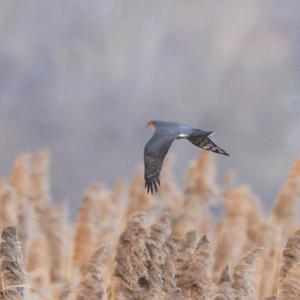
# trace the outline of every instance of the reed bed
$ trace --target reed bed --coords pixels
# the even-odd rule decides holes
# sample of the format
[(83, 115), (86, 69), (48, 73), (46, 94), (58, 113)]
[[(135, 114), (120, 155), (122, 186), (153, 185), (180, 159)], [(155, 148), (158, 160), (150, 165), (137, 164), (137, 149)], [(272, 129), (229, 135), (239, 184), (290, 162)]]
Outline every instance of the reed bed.
[[(0, 299), (25, 299), (82, 300), (115, 299), (126, 300), (155, 299), (249, 300), (260, 299), (287, 300), (300, 299), (300, 227), (297, 209), (300, 195), (300, 159), (295, 162), (275, 201), (274, 209), (268, 214), (263, 211), (259, 197), (246, 185), (235, 185), (231, 173), (224, 174), (223, 184), (218, 185), (216, 181), (217, 171), (213, 155), (203, 150), (187, 170), (183, 189), (178, 188), (172, 178), (170, 167), (172, 156), (167, 158), (162, 174), (162, 185), (157, 195), (148, 195), (144, 189), (142, 169), (137, 169), (131, 181), (118, 180), (112, 190), (93, 183), (85, 190), (75, 220), (70, 219), (67, 205), (53, 202), (49, 180), (49, 154), (43, 151), (34, 156), (23, 154), (18, 157), (13, 165), (10, 180), (0, 179), (0, 227), (2, 234), (0, 246)], [(213, 212), (217, 207), (221, 213), (217, 216)]]

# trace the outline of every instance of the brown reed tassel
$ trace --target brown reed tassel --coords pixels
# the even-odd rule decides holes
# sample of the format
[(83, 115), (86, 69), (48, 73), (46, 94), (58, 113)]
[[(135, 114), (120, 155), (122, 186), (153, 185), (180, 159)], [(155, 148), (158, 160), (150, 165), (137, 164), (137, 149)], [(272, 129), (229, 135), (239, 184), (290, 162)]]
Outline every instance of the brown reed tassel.
[(46, 240), (48, 247), (48, 256), (50, 267), (50, 278), (52, 283), (58, 283), (64, 280), (65, 275), (66, 259), (65, 247), (69, 238), (63, 235), (65, 231), (66, 223), (66, 209), (64, 205), (57, 205), (48, 203), (45, 207), (43, 214), (43, 230), (46, 236)]
[(234, 290), (233, 292), (232, 285), (232, 281), (229, 272), (229, 266), (227, 265), (223, 271), (221, 275), (214, 300), (230, 300), (235, 299)]
[[(217, 242), (215, 253), (214, 277), (219, 278), (221, 272), (227, 264), (231, 265), (236, 263), (241, 256), (245, 247), (247, 240), (247, 236), (248, 216), (250, 203), (249, 202), (249, 195), (250, 191), (247, 186), (239, 186), (228, 190), (225, 194), (224, 202), (225, 212), (225, 216), (218, 225), (216, 234)], [(235, 243), (231, 243), (234, 239)]]
[(177, 294), (176, 283), (176, 273), (175, 268), (172, 262), (169, 258), (169, 253), (165, 247), (165, 244), (171, 233), (171, 222), (170, 218), (168, 214), (163, 214), (150, 228), (150, 236), (146, 240), (145, 244), (147, 249), (149, 253), (150, 259), (147, 263), (148, 273), (147, 277), (149, 281), (151, 288), (155, 293), (156, 297), (164, 298), (168, 295)]
[(36, 228), (39, 232), (40, 229), (38, 224), (36, 212), (34, 208), (32, 203), (27, 201), (26, 197), (22, 197), (21, 201), (19, 203), (18, 212), (17, 210), (18, 224), (18, 235), (20, 239), (21, 242), (24, 255), (24, 259), (26, 262), (27, 258), (28, 252), (30, 246), (32, 235)]
[(290, 172), (287, 180), (289, 184), (294, 191), (299, 197), (300, 193), (300, 158), (298, 158), (295, 162)]
[(150, 291), (150, 282), (148, 276), (147, 262), (151, 259), (145, 245), (145, 238), (147, 234), (148, 216), (142, 212), (138, 212), (130, 216), (125, 229), (119, 238), (119, 242), (116, 251), (115, 261), (116, 265), (115, 266), (113, 278), (110, 289), (110, 299), (144, 299), (146, 294)]
[(298, 262), (292, 266), (289, 270), (285, 277), (282, 280), (279, 285), (278, 294), (278, 300), (299, 300), (300, 298), (300, 262)]
[(74, 290), (74, 286), (72, 284), (68, 283), (64, 284), (63, 286), (58, 292), (55, 298), (55, 299), (60, 300), (69, 300), (71, 298), (73, 290)]
[(288, 273), (291, 267), (296, 264), (300, 261), (300, 230), (297, 230), (292, 237), (289, 238), (287, 243), (283, 251), (283, 264), (280, 270), (279, 279), (280, 280), (282, 280)]
[(232, 171), (225, 171), (223, 174), (223, 189), (225, 192), (229, 190), (234, 187), (235, 181), (235, 173)]
[(31, 199), (36, 206), (40, 206), (49, 201), (50, 200), (49, 187), (50, 186), (49, 179), (49, 153), (46, 151), (42, 151), (33, 157), (31, 177), (31, 186), (32, 190), (31, 195)]
[(82, 266), (82, 264), (86, 262), (95, 249), (97, 241), (97, 234), (98, 208), (97, 203), (95, 203), (95, 199), (89, 195), (88, 189), (86, 193), (82, 199), (80, 205), (79, 211), (76, 220), (76, 224), (74, 242), (73, 267), (77, 268)]
[(0, 293), (0, 299), (9, 300), (13, 300), (24, 299), (24, 293), (25, 275), (23, 269), (23, 256), (22, 251), (17, 232), (15, 227), (5, 227), (2, 233), (0, 248), (0, 256), (1, 260), (0, 275), (1, 280), (0, 281), (1, 288)]
[(168, 247), (172, 260), (176, 269), (177, 277), (183, 277), (184, 279), (184, 274), (189, 265), (194, 253), (194, 250), (196, 246), (198, 238), (198, 234), (196, 229), (191, 231), (187, 232), (183, 238), (170, 237), (166, 242), (166, 246)]
[(27, 256), (26, 269), (28, 276), (28, 283), (36, 289), (47, 288), (50, 284), (50, 274), (49, 269), (50, 269), (48, 253), (48, 248), (47, 241), (45, 235), (39, 233), (35, 233), (33, 237), (31, 238), (30, 242), (30, 246), (28, 250)]
[(1, 228), (3, 228), (7, 226), (17, 226), (18, 220), (18, 216), (16, 212), (18, 211), (18, 201), (16, 193), (14, 188), (4, 181), (0, 179), (0, 224)]
[(283, 186), (280, 192), (279, 192), (276, 205), (273, 211), (273, 218), (278, 222), (284, 224), (284, 231), (283, 235), (288, 237), (295, 228), (296, 221), (297, 215), (295, 214), (296, 210), (296, 201), (300, 194), (300, 159), (298, 159), (293, 166), (286, 182)]
[[(257, 277), (258, 287), (258, 293), (259, 299), (264, 299), (268, 295), (272, 295), (275, 288), (276, 290), (277, 276), (278, 262), (280, 258), (281, 240), (281, 227), (268, 219), (261, 224), (257, 228), (257, 230), (252, 239), (253, 243), (256, 247), (264, 247), (264, 254), (261, 260), (261, 266), (259, 266), (258, 279)], [(265, 279), (268, 278), (268, 280)]]
[(115, 227), (118, 223), (117, 220), (119, 212), (121, 214), (122, 212), (117, 210), (117, 208), (115, 204), (112, 200), (110, 191), (103, 187), (94, 184), (90, 185), (87, 191), (87, 196), (92, 199), (97, 207), (99, 217), (99, 221), (97, 223), (97, 236), (96, 236), (98, 245), (103, 243), (112, 245), (117, 238), (116, 236), (118, 232)]
[(186, 296), (189, 295), (193, 299), (210, 299), (213, 293), (213, 284), (211, 278), (211, 269), (213, 262), (210, 245), (208, 240), (205, 234), (198, 243), (191, 259), (187, 264), (184, 271), (178, 275), (178, 286), (184, 288)]
[(196, 161), (192, 163), (187, 172), (185, 177), (184, 196), (184, 202), (179, 215), (174, 219), (174, 234), (181, 236), (186, 232), (197, 228), (201, 234), (206, 234), (208, 230), (208, 226), (210, 219), (210, 213), (208, 209), (208, 206), (216, 201), (219, 194), (219, 189), (215, 182), (216, 169), (214, 158), (210, 152), (206, 151), (200, 151)]
[(257, 269), (258, 259), (263, 253), (263, 248), (256, 248), (244, 257), (234, 269), (232, 286), (236, 295), (236, 300), (256, 300), (256, 275)]
[(75, 300), (98, 300), (105, 299), (106, 294), (104, 282), (105, 278), (105, 266), (108, 260), (109, 256), (109, 250), (107, 246), (102, 246), (96, 250), (90, 258), (88, 262), (82, 267), (81, 272), (81, 278), (80, 282), (77, 286)]
[(248, 208), (246, 213), (247, 225), (246, 223), (247, 229), (246, 227), (247, 240), (244, 248), (244, 252), (247, 252), (252, 249), (258, 246), (262, 246), (257, 244), (257, 240), (258, 240), (257, 234), (261, 227), (263, 223), (263, 216), (261, 204), (258, 197), (252, 192), (250, 188), (249, 187), (249, 192), (247, 200), (248, 204)]
[(211, 152), (205, 151), (200, 151), (196, 161), (192, 163), (187, 172), (185, 180), (185, 185), (184, 189), (185, 199), (186, 205), (194, 204), (200, 201), (202, 205), (209, 203), (214, 202), (217, 195), (218, 195), (219, 189), (215, 182), (216, 174), (215, 159)]
[(30, 155), (26, 153), (19, 155), (16, 159), (12, 169), (11, 176), (11, 183), (14, 188), (19, 196), (30, 196), (31, 192), (31, 172)]
[(112, 190), (111, 197), (112, 207), (111, 212), (111, 216), (112, 220), (110, 222), (111, 227), (110, 231), (112, 235), (110, 239), (110, 244), (115, 247), (117, 243), (122, 230), (125, 226), (126, 220), (126, 212), (128, 205), (129, 200), (128, 189), (127, 183), (123, 179), (119, 179), (114, 185)]

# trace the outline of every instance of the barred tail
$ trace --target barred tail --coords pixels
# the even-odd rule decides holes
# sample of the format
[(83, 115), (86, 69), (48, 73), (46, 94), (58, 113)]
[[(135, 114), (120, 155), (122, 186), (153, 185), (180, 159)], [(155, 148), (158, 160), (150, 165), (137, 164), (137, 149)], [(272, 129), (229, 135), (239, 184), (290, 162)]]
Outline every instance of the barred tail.
[(220, 154), (228, 156), (230, 155), (224, 150), (218, 146), (207, 136), (191, 136), (187, 138), (190, 142), (196, 146), (204, 149), (210, 151)]

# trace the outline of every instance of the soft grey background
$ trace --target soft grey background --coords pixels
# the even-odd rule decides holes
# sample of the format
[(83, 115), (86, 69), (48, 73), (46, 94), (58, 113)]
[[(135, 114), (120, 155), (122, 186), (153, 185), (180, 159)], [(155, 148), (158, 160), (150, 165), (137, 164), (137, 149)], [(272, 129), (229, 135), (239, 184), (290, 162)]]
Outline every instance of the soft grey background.
[[(272, 202), (292, 163), (300, 152), (300, 1), (271, 0), (184, 1), (144, 0), (54, 0), (34, 1), (0, 0), (0, 175), (6, 176), (16, 155), (24, 151), (35, 152), (42, 148), (49, 148), (52, 158), (51, 171), (52, 189), (55, 200), (67, 199), (76, 206), (87, 184), (92, 181), (99, 181), (110, 185), (120, 176), (130, 176), (134, 167), (142, 162), (143, 146), (151, 134), (144, 126), (150, 118), (185, 122), (196, 127), (215, 130), (215, 140), (231, 154), (231, 158), (217, 157), (219, 170), (235, 169), (239, 183), (249, 182), (261, 196), (267, 206)], [(180, 140), (171, 148), (176, 154), (175, 170), (178, 182), (182, 183), (184, 171), (191, 159), (195, 158), (198, 149)]]

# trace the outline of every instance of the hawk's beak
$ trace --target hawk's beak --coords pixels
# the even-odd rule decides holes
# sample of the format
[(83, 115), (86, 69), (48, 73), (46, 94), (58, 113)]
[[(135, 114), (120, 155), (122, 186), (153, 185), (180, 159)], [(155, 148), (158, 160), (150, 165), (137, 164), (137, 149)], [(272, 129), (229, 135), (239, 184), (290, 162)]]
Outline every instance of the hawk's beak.
[(148, 124), (147, 122), (146, 128), (148, 128), (154, 130), (155, 129), (155, 125), (154, 127), (153, 123), (149, 122)]

